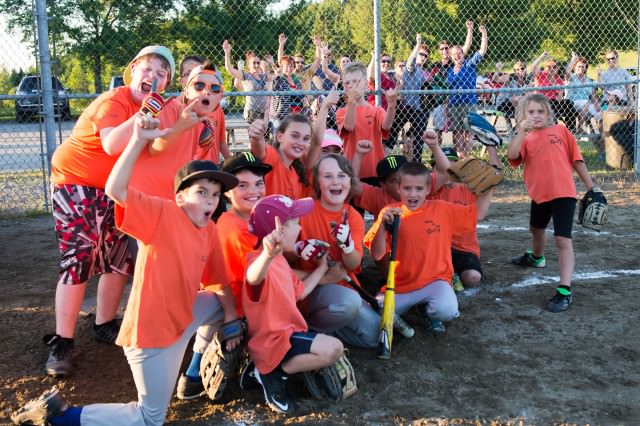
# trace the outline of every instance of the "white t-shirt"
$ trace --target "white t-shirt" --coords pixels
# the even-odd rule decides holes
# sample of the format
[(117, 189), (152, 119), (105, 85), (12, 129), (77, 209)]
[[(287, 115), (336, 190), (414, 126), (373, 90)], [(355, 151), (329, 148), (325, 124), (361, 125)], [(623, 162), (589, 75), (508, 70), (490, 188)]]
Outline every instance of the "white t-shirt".
[[(629, 81), (633, 80), (631, 74), (627, 70), (619, 68), (611, 69), (609, 68), (601, 73), (599, 81), (603, 83), (615, 82), (624, 81)], [(620, 99), (623, 101), (627, 101), (627, 91), (625, 85), (622, 84), (618, 85), (608, 86), (604, 88), (605, 95), (615, 90), (624, 96)]]

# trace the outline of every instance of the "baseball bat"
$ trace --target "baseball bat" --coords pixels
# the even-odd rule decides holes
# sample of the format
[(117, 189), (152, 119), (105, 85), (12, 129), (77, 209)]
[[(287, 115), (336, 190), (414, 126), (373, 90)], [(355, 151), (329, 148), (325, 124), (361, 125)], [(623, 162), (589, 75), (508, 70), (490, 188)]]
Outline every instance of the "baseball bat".
[[(358, 292), (362, 299), (366, 301), (371, 306), (373, 310), (380, 314), (382, 313), (382, 303), (376, 298), (364, 289), (358, 281), (356, 276), (350, 273), (343, 278), (352, 288)], [(403, 318), (394, 313), (394, 328), (406, 338), (411, 338), (415, 335), (415, 331)]]
[(392, 228), (392, 237), (390, 261), (388, 274), (384, 298), (383, 310), (380, 325), (380, 333), (378, 349), (378, 358), (383, 359), (390, 359), (391, 353), (393, 334), (393, 325), (395, 310), (395, 271), (398, 263), (396, 259), (397, 249), (398, 232), (400, 224), (400, 218), (397, 214), (394, 218)]

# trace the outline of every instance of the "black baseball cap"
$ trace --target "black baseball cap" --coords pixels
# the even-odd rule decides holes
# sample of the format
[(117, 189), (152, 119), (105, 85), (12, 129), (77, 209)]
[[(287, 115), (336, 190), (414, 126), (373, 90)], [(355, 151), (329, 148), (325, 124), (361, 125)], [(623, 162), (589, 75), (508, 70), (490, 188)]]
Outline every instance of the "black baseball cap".
[[(451, 161), (458, 161), (459, 157), (457, 152), (454, 147), (448, 146), (447, 147), (443, 147), (442, 150), (445, 156)], [(430, 162), (432, 167), (435, 163), (435, 159), (433, 155), (433, 153)]]
[(376, 173), (379, 180), (383, 180), (392, 174), (398, 171), (407, 161), (406, 157), (402, 155), (391, 155), (386, 157), (379, 161), (376, 167)]
[(175, 192), (177, 193), (181, 190), (189, 186), (194, 180), (201, 179), (211, 179), (221, 183), (223, 192), (229, 190), (235, 187), (238, 183), (238, 179), (233, 175), (229, 173), (221, 171), (218, 168), (213, 162), (205, 160), (192, 160), (180, 169), (175, 176), (174, 183)]
[(246, 169), (253, 171), (260, 175), (264, 175), (268, 173), (272, 170), (272, 166), (263, 162), (255, 157), (251, 152), (242, 152), (237, 155), (233, 156), (226, 159), (221, 166), (222, 171), (233, 174), (241, 170)]

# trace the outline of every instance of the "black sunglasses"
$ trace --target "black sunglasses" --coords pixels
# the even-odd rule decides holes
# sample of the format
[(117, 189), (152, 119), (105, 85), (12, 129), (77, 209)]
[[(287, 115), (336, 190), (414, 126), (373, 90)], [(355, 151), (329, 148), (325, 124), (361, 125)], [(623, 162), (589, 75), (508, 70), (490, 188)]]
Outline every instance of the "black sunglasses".
[[(209, 87), (210, 88), (210, 92), (216, 94), (220, 93), (222, 90), (222, 86), (220, 85), (221, 84), (211, 83)], [(193, 83), (193, 86), (196, 91), (202, 91), (207, 87), (207, 83), (198, 81)]]
[(418, 55), (423, 56), (425, 56), (426, 58), (427, 54), (428, 53), (423, 52), (419, 52)]
[(381, 63), (386, 63), (390, 64), (393, 62), (390, 60), (381, 60)]

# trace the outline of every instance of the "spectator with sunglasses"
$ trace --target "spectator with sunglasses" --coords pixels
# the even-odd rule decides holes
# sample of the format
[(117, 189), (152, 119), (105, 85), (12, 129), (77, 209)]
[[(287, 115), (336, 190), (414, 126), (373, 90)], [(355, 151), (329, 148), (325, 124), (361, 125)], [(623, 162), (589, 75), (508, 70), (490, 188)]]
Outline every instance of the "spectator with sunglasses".
[[(269, 68), (273, 66), (273, 58), (269, 55), (265, 56), (265, 61), (260, 61), (259, 57), (252, 51), (246, 52), (246, 60), (249, 72), (234, 68), (231, 59), (231, 45), (226, 39), (222, 45), (225, 56), (225, 69), (235, 78), (241, 81), (244, 91), (263, 91), (268, 90), (269, 85), (273, 78)], [(266, 96), (246, 96), (243, 118), (250, 124), (255, 120), (263, 118), (268, 104)]]
[[(626, 70), (618, 67), (618, 52), (614, 50), (608, 50), (605, 55), (607, 63), (607, 69), (599, 73), (598, 77), (598, 81), (602, 83), (621, 82), (632, 81), (633, 79), (630, 73)], [(624, 106), (634, 104), (633, 85), (623, 83), (619, 85), (608, 86), (604, 88), (603, 105), (613, 104)]]
[[(536, 92), (543, 94), (550, 102), (553, 113), (556, 119), (562, 120), (570, 131), (575, 134), (577, 121), (578, 113), (573, 104), (570, 100), (564, 99), (564, 90), (550, 89)], [(564, 81), (558, 72), (558, 63), (545, 51), (536, 59), (532, 65), (532, 71), (534, 75), (534, 85), (537, 87), (560, 86), (564, 86)], [(544, 70), (539, 69), (539, 64), (545, 60)]]
[[(432, 67), (427, 78), (430, 83), (430, 89), (444, 89), (449, 88), (446, 81), (449, 69), (453, 66), (450, 53), (451, 49), (451, 45), (448, 40), (443, 39), (438, 44), (438, 51), (440, 55), (440, 61), (435, 63)], [(443, 95), (439, 96), (433, 96), (427, 101), (431, 106), (434, 129), (438, 135), (441, 144), (442, 131), (447, 131), (449, 126), (448, 113), (447, 96)], [(464, 43), (461, 48), (464, 55), (467, 55), (472, 43), (474, 23), (470, 20), (465, 23), (467, 31)]]
[[(396, 87), (396, 83), (393, 78), (392, 73), (392, 65), (393, 61), (389, 55), (382, 52), (380, 62), (380, 69), (381, 81), (380, 88), (384, 91), (392, 89)], [(371, 51), (371, 59), (368, 65), (367, 69), (368, 87), (371, 91), (375, 90), (375, 71), (376, 67), (375, 60), (375, 51)], [(388, 103), (387, 102), (386, 97), (382, 94), (381, 106), (386, 112)], [(377, 104), (375, 95), (372, 94), (368, 96), (368, 102), (373, 105)]]

